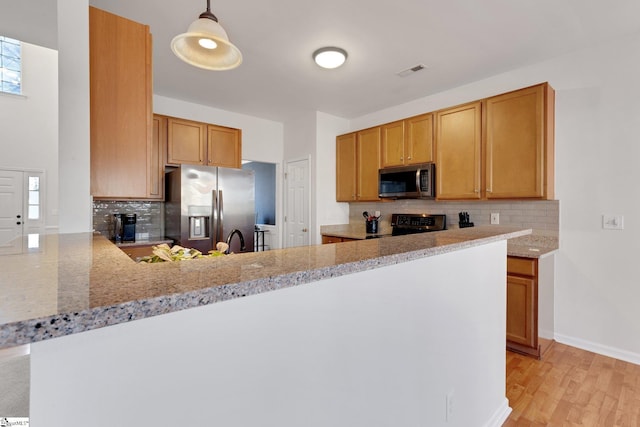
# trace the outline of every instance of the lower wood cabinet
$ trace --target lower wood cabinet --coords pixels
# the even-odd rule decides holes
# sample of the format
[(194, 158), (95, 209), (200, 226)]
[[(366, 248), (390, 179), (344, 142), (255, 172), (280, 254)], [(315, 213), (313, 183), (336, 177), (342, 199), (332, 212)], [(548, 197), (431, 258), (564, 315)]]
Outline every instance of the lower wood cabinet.
[(349, 238), (341, 237), (326, 235), (322, 235), (322, 244), (325, 244), (338, 243), (351, 241), (358, 240)]
[(124, 252), (131, 258), (136, 261), (139, 258), (152, 255), (152, 249), (154, 245), (141, 245), (137, 246), (118, 246)]
[(538, 341), (538, 259), (507, 256), (507, 301), (506, 336), (508, 349), (540, 358), (540, 347)]

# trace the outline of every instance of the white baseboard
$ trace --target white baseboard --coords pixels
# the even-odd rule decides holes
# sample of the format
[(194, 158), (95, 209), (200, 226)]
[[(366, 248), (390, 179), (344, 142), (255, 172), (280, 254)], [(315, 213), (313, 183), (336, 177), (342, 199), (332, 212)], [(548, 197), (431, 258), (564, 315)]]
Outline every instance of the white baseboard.
[(600, 344), (585, 340), (555, 333), (554, 339), (558, 342), (578, 348), (631, 363), (640, 365), (640, 354)]
[(494, 413), (492, 417), (485, 423), (483, 427), (499, 427), (503, 425), (512, 411), (512, 407), (509, 407), (509, 400), (505, 397), (502, 403), (498, 409)]

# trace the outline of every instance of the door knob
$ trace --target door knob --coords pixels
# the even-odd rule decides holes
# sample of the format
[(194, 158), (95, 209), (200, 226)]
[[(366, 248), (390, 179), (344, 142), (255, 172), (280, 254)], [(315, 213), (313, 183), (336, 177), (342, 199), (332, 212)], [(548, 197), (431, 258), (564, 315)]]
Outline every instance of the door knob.
[(303, 232), (308, 232), (308, 229), (307, 228), (303, 228), (302, 231)]
[(19, 221), (15, 224), (20, 225), (21, 225), (21, 222)]
[(19, 219), (20, 217), (21, 219), (21, 215), (19, 213), (16, 217)]

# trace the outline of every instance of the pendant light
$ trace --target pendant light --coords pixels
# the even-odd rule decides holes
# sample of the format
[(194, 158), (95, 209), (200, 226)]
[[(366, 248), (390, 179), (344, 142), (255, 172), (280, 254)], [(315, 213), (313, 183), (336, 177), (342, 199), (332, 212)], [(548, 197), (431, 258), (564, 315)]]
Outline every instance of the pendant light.
[(198, 16), (200, 17), (190, 25), (186, 33), (175, 36), (171, 42), (171, 49), (178, 58), (191, 65), (208, 70), (227, 70), (235, 68), (242, 63), (242, 55), (238, 48), (230, 42), (227, 33), (219, 23), (217, 17), (210, 11), (210, 0), (207, 0), (207, 10)]

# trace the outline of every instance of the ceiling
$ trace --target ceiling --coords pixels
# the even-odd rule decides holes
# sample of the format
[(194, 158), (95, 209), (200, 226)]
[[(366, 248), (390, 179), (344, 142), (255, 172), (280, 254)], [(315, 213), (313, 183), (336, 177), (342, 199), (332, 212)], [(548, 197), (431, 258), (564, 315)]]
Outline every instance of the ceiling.
[[(206, 9), (206, 0), (89, 0), (91, 5), (148, 25), (153, 35), (154, 93), (235, 112), (283, 122), (304, 111), (319, 111), (349, 119), (435, 93), (628, 34), (640, 32), (640, 2), (633, 0), (606, 2), (599, 0), (397, 0), (393, 2), (378, 0), (359, 1), (329, 0), (264, 0), (260, 1), (212, 0), (211, 9), (243, 55), (243, 63), (239, 68), (227, 71), (206, 71), (185, 64), (172, 54), (169, 45), (174, 36), (185, 31), (191, 22)], [(20, 34), (25, 41), (55, 48), (55, 2), (48, 0), (15, 0), (3, 8), (0, 30), (7, 35)], [(321, 69), (314, 64), (311, 55), (317, 48), (332, 45), (344, 48), (350, 54), (344, 67), (332, 70)], [(404, 78), (396, 73), (420, 64), (427, 68)], [(24, 22), (32, 22), (35, 26), (26, 32)], [(21, 20), (21, 12), (30, 18)]]

